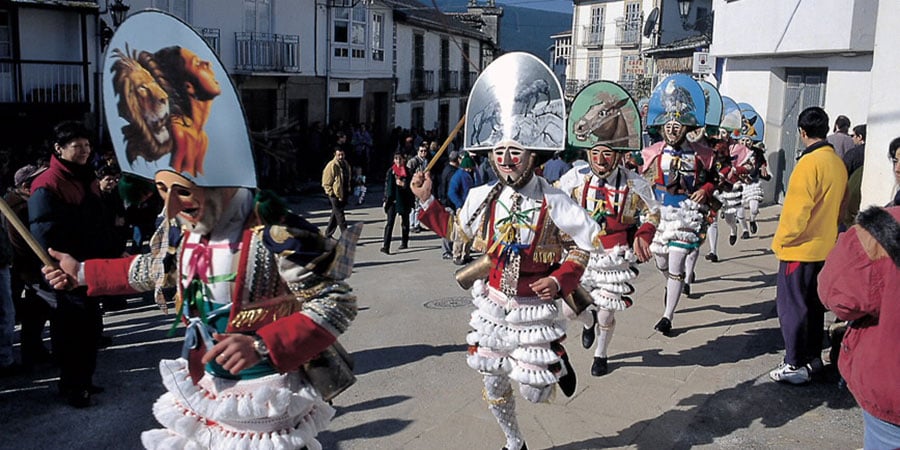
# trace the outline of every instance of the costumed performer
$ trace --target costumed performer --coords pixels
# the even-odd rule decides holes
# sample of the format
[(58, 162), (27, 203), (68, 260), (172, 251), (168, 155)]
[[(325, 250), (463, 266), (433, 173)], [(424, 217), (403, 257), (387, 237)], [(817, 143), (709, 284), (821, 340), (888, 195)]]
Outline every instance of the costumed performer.
[(577, 317), (585, 324), (582, 334), (582, 346), (589, 350), (597, 340), (591, 372), (592, 376), (602, 376), (608, 372), (608, 349), (616, 325), (615, 313), (631, 306), (634, 288), (630, 283), (639, 273), (634, 263), (648, 261), (652, 256), (649, 247), (655, 233), (659, 217), (659, 205), (654, 196), (651, 184), (636, 173), (621, 166), (623, 154), (640, 148), (642, 130), (639, 111), (634, 101), (620, 85), (608, 81), (598, 81), (583, 88), (575, 98), (570, 111), (567, 130), (569, 146), (585, 151), (588, 163), (576, 165), (559, 180), (558, 187), (572, 197), (601, 227), (601, 242), (605, 252), (593, 253), (587, 269), (582, 277), (581, 284), (591, 295), (593, 306)]
[[(162, 222), (152, 238), (150, 253), (119, 259), (77, 261), (67, 254), (51, 252), (60, 262), (60, 269), (44, 267), (45, 276), (57, 289), (86, 285), (89, 295), (114, 295), (156, 290), (158, 303), (165, 309), (167, 304), (161, 289), (175, 287), (177, 320), (187, 326), (181, 358), (161, 361), (159, 368), (166, 391), (153, 406), (154, 416), (165, 428), (142, 432), (142, 443), (146, 448), (215, 449), (250, 448), (296, 449), (322, 449), (315, 436), (328, 425), (335, 411), (326, 401), (338, 391), (325, 391), (303, 364), (336, 351), (336, 338), (345, 331), (356, 315), (355, 297), (345, 279), (350, 273), (358, 225), (348, 230), (339, 241), (327, 239), (312, 224), (288, 212), (281, 200), (265, 193), (252, 193), (256, 182), (248, 135), (233, 86), (211, 110), (209, 149), (220, 156), (209, 162), (202, 177), (194, 177), (186, 170), (178, 172), (169, 166), (132, 161), (122, 168), (135, 175), (153, 179), (165, 203)], [(119, 29), (109, 45), (117, 49), (127, 40), (131, 48), (149, 48), (177, 44), (216, 59), (201, 38), (176, 18), (157, 12), (142, 12), (131, 16)], [(110, 124), (121, 123), (115, 98), (128, 93), (115, 91), (109, 77), (104, 77), (106, 118)], [(111, 135), (119, 161), (126, 161), (126, 142), (113, 125)], [(126, 55), (122, 52), (109, 52), (105, 71)], [(240, 139), (214, 131), (241, 129)], [(220, 65), (218, 79), (229, 79)], [(215, 108), (228, 103), (238, 108)], [(147, 34), (144, 30), (167, 30)]]
[(540, 155), (546, 158), (565, 147), (565, 107), (559, 83), (546, 65), (528, 53), (507, 53), (496, 60), (481, 73), (473, 87), (466, 113), (464, 147), (467, 151), (486, 153), (500, 181), (471, 188), (463, 206), (453, 215), (431, 196), (431, 177), (423, 173), (415, 174), (412, 185), (413, 191), (423, 204), (421, 222), (442, 237), (454, 235), (473, 242), (473, 247), (486, 254), (459, 271), (456, 278), (464, 285), (472, 284), (474, 310), (469, 323), (474, 330), (467, 335), (469, 366), (483, 374), (484, 398), (506, 437), (505, 449), (516, 450), (527, 448), (517, 420), (512, 380), (518, 381), (520, 394), (527, 400), (535, 403), (548, 401), (557, 383), (567, 396), (575, 390), (575, 372), (568, 364), (562, 342), (565, 337), (565, 320), (559, 316), (559, 307), (555, 300), (572, 292), (576, 287), (600, 235), (600, 227), (571, 198), (534, 173)]
[(651, 246), (658, 268), (667, 279), (665, 298), (665, 310), (662, 317), (653, 328), (667, 336), (671, 335), (672, 321), (685, 281), (686, 260), (692, 255), (696, 257), (704, 230), (706, 210), (714, 189), (716, 175), (713, 169), (713, 150), (705, 146), (687, 142), (684, 136), (695, 128), (705, 126), (705, 102), (702, 89), (695, 80), (684, 74), (675, 74), (664, 79), (655, 89), (651, 97), (648, 115), (648, 127), (660, 128), (664, 140), (641, 150), (644, 161), (642, 172), (654, 185), (655, 194), (662, 205), (660, 223)]
[[(749, 148), (750, 152), (742, 165), (747, 173), (743, 177), (742, 204), (738, 212), (743, 232), (742, 239), (748, 239), (751, 234), (755, 235), (758, 230), (757, 219), (759, 212), (759, 205), (765, 196), (760, 180), (770, 180), (765, 152), (764, 139), (765, 126), (764, 122), (753, 107), (745, 103), (739, 103), (743, 119), (740, 140), (743, 145)], [(749, 208), (749, 217), (746, 215)]]

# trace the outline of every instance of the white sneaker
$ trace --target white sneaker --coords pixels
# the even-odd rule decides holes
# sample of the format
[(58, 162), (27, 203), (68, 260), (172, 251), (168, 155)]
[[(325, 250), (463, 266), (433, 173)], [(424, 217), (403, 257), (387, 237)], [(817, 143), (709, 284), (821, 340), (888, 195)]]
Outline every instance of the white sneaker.
[(785, 363), (783, 363), (768, 373), (772, 380), (779, 382), (785, 382), (797, 385), (809, 382), (811, 378), (808, 368), (806, 366), (800, 367), (795, 367)]

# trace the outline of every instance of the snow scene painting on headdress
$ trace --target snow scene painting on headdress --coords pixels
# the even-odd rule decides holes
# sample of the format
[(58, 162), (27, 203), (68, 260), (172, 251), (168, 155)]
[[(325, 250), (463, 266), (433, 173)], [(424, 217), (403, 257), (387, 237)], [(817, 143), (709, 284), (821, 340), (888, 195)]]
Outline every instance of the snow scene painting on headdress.
[(705, 125), (706, 107), (703, 90), (697, 82), (689, 76), (684, 74), (675, 74), (667, 77), (656, 87), (651, 95), (647, 119), (648, 126), (660, 126), (672, 120), (688, 126), (701, 126)]

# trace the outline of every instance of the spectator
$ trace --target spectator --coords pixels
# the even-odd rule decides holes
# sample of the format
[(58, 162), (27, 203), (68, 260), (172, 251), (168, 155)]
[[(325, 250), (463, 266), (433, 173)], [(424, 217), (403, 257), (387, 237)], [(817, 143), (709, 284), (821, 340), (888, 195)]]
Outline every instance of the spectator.
[[(448, 190), (448, 197), (453, 206), (453, 211), (456, 211), (463, 206), (470, 190), (474, 185), (474, 175), (475, 165), (471, 158), (467, 156), (462, 159), (456, 172), (450, 182)], [(470, 254), (471, 243), (461, 237), (453, 236), (453, 250), (452, 254), (454, 264), (461, 265), (468, 263), (470, 259), (469, 252)]]
[(351, 187), (351, 170), (349, 165), (345, 159), (345, 152), (339, 144), (334, 147), (334, 157), (326, 166), (322, 175), (322, 185), (326, 195), (328, 196), (331, 206), (331, 214), (325, 232), (326, 237), (332, 237), (337, 227), (343, 232), (347, 227), (344, 209), (346, 206)]
[[(111, 223), (106, 223), (100, 218), (107, 217), (100, 195), (98, 183), (93, 169), (88, 163), (91, 153), (90, 133), (80, 122), (62, 122), (55, 127), (51, 145), (53, 150), (49, 169), (34, 179), (28, 205), (31, 232), (44, 249), (50, 248), (72, 255), (79, 260), (117, 257), (119, 244), (109, 237), (113, 235)], [(72, 407), (81, 408), (91, 406), (91, 396), (104, 390), (92, 384), (102, 323), (99, 304), (96, 298), (88, 297), (84, 287), (66, 291), (53, 290), (43, 282), (37, 294), (55, 304), (53, 334), (54, 352), (60, 368), (59, 389)]]
[[(20, 338), (21, 347), (20, 352), (22, 364), (27, 368), (50, 361), (50, 353), (43, 343), (42, 335), (45, 323), (52, 318), (52, 310), (49, 304), (37, 296), (36, 286), (42, 279), (40, 273), (41, 263), (31, 250), (23, 237), (11, 227), (7, 228), (9, 239), (12, 245), (12, 259), (11, 282), (14, 303), (19, 300), (15, 307), (21, 323)], [(14, 177), (14, 187), (7, 192), (5, 200), (22, 223), (28, 225), (28, 200), (31, 194), (31, 186), (34, 179), (48, 168), (30, 164), (17, 170)]]
[[(429, 164), (429, 143), (426, 141), (422, 141), (418, 147), (416, 155), (407, 161), (407, 168), (410, 174), (410, 177), (417, 172), (424, 172)], [(422, 230), (418, 216), (418, 212), (421, 211), (421, 204), (415, 199), (415, 206), (412, 212), (410, 212), (410, 221), (412, 229), (415, 233), (420, 233)]]
[(415, 202), (409, 183), (411, 176), (411, 172), (407, 167), (404, 155), (399, 151), (394, 154), (393, 165), (387, 170), (385, 184), (383, 205), (387, 218), (383, 239), (383, 245), (380, 251), (386, 254), (390, 254), (390, 247), (395, 219), (398, 214), (401, 218), (401, 242), (400, 249), (406, 249), (408, 245), (410, 227), (409, 222), (409, 216)]
[(853, 127), (853, 132), (851, 136), (856, 146), (851, 149), (842, 157), (848, 173), (848, 187), (847, 198), (841, 220), (842, 230), (848, 228), (853, 225), (861, 203), (861, 183), (863, 175), (863, 169), (865, 154), (865, 146), (866, 124)]
[(118, 185), (119, 193), (124, 202), (125, 208), (125, 223), (131, 230), (133, 244), (131, 248), (127, 249), (129, 253), (134, 254), (142, 253), (150, 250), (144, 246), (149, 245), (149, 241), (156, 228), (157, 219), (164, 206), (163, 201), (153, 183), (146, 179), (134, 175), (122, 174)]
[[(451, 205), (448, 195), (448, 190), (450, 182), (455, 173), (459, 167), (459, 153), (456, 151), (450, 151), (448, 157), (448, 162), (441, 172), (439, 180), (440, 180), (438, 191), (436, 196), (441, 203), (445, 205)], [(442, 238), (442, 259), (448, 260), (453, 258), (453, 244), (452, 240), (446, 238)]]
[(900, 368), (896, 343), (900, 337), (900, 303), (896, 300), (900, 287), (900, 207), (882, 208), (873, 207), (859, 214), (858, 223), (841, 235), (826, 260), (818, 279), (818, 294), (824, 304), (839, 318), (850, 322), (841, 344), (839, 370), (863, 411), (864, 449), (900, 449), (900, 392), (896, 378)]
[(845, 116), (841, 115), (835, 119), (833, 134), (829, 135), (827, 138), (828, 143), (834, 148), (836, 153), (839, 157), (843, 157), (845, 153), (855, 145), (854, 140), (850, 137), (848, 133), (851, 123), (849, 119)]
[(822, 368), (821, 358), (824, 318), (824, 310), (816, 292), (817, 278), (826, 257), (836, 241), (841, 204), (847, 187), (847, 175), (842, 162), (825, 138), (828, 130), (828, 116), (822, 108), (810, 107), (801, 112), (798, 121), (801, 141), (805, 146), (790, 178), (778, 226), (773, 238), (772, 249), (779, 262), (777, 281), (776, 305), (785, 346), (784, 362), (768, 374), (775, 381), (797, 384), (807, 383), (813, 374)]
[[(889, 158), (892, 164), (895, 177), (895, 190), (900, 184), (900, 163), (897, 162), (900, 161), (900, 136), (891, 141), (889, 148)], [(893, 199), (889, 206), (900, 206), (900, 190), (897, 190)]]
[(556, 152), (550, 160), (544, 165), (543, 176), (549, 183), (555, 183), (567, 172), (572, 168), (571, 164), (564, 160), (562, 158), (561, 152)]

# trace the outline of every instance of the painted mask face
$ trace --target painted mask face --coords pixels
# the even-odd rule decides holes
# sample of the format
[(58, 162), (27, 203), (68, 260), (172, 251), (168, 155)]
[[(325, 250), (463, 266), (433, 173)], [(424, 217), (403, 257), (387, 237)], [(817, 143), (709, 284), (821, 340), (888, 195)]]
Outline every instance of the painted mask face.
[(684, 140), (688, 129), (683, 125), (673, 120), (666, 123), (663, 127), (663, 136), (666, 143), (671, 146), (676, 146), (681, 144)]
[(499, 179), (504, 184), (516, 188), (524, 185), (530, 180), (534, 172), (534, 154), (529, 150), (521, 148), (518, 143), (510, 141), (504, 141), (499, 143), (492, 151), (491, 158), (491, 163)]
[(588, 157), (593, 173), (602, 178), (608, 177), (613, 170), (619, 165), (621, 158), (621, 154), (605, 146), (595, 146), (588, 151)]
[(704, 136), (704, 129), (701, 127), (686, 133), (686, 138), (689, 142), (694, 143), (701, 141)]
[(176, 218), (181, 225), (188, 227), (193, 233), (209, 234), (220, 219), (226, 203), (235, 190), (234, 188), (206, 188), (198, 186), (181, 176), (171, 172), (163, 171), (156, 175), (156, 187), (165, 203), (164, 214), (167, 219)]

